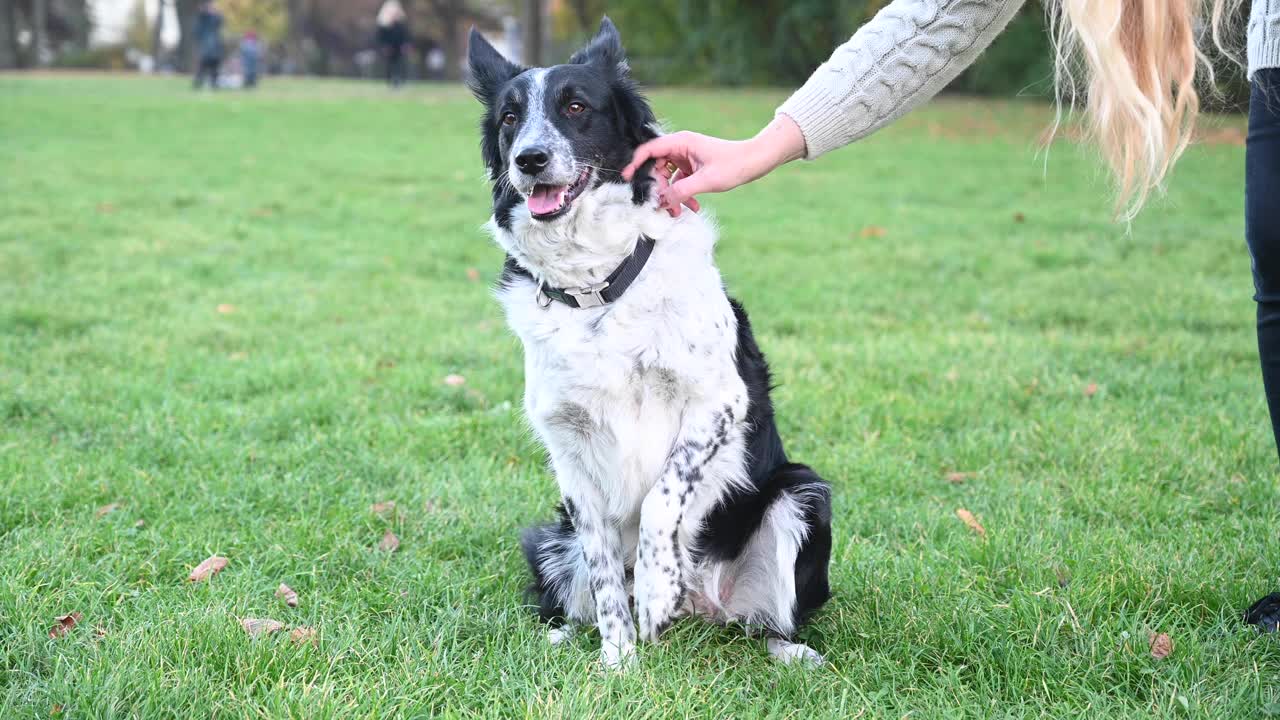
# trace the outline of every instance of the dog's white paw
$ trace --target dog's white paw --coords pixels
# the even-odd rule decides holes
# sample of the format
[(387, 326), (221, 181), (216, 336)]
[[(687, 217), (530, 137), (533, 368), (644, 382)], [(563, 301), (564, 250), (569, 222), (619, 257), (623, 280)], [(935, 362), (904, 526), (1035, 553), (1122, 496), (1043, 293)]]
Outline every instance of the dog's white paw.
[(566, 624), (559, 627), (549, 629), (547, 632), (547, 639), (552, 646), (557, 646), (572, 640), (576, 633), (576, 627), (570, 624)]
[(789, 665), (796, 662), (800, 662), (815, 666), (825, 665), (825, 660), (821, 654), (803, 644), (794, 643), (778, 638), (769, 638), (766, 644), (770, 655), (784, 664)]
[(604, 638), (601, 648), (601, 662), (604, 668), (611, 671), (623, 671), (635, 665), (636, 659), (634, 642), (626, 641), (615, 642)]
[(682, 603), (682, 595), (677, 572), (663, 572), (656, 563), (636, 569), (635, 598), (640, 636), (644, 641), (653, 642), (669, 627), (676, 617)]

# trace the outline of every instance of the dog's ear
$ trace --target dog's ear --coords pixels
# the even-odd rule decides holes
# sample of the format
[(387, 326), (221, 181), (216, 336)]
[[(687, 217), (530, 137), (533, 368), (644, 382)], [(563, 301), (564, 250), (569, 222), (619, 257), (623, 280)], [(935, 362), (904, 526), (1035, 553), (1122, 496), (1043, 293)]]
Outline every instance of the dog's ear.
[(570, 58), (569, 64), (591, 64), (615, 71), (624, 76), (628, 71), (625, 53), (619, 32), (609, 17), (603, 16), (598, 33), (589, 43)]
[(475, 97), (487, 106), (492, 104), (499, 89), (509, 80), (522, 72), (522, 68), (510, 62), (497, 51), (473, 26), (470, 31), (468, 53), (468, 63), (469, 71), (467, 83)]

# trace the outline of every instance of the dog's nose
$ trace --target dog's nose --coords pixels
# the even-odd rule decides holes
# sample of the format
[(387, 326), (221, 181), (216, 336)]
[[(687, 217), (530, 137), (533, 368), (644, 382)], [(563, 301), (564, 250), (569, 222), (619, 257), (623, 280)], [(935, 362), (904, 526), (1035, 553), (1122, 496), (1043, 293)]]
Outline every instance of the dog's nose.
[(543, 148), (535, 147), (523, 150), (516, 158), (515, 162), (518, 168), (523, 172), (530, 175), (535, 175), (543, 171), (549, 163), (551, 157)]

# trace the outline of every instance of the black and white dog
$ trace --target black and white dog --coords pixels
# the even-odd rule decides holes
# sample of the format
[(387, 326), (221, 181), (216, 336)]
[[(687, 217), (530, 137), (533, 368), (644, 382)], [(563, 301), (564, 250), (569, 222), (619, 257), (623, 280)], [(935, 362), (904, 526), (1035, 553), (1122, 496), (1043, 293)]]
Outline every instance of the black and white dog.
[(688, 614), (765, 629), (770, 653), (781, 660), (823, 661), (814, 650), (792, 641), (799, 625), (829, 598), (830, 496), (828, 484), (808, 467), (788, 462), (774, 422), (769, 371), (742, 307), (727, 296), (712, 258), (717, 229), (695, 212), (673, 218), (657, 210), (649, 166), (628, 183), (619, 174), (640, 144), (657, 136), (654, 115), (632, 81), (617, 30), (606, 17), (597, 36), (563, 66), (528, 69), (510, 63), (473, 30), (469, 50), (472, 90), (485, 107), (481, 128), (483, 159), (493, 184), (494, 209), (489, 228), (508, 257), (496, 294), (525, 350), (525, 411), (549, 454), (562, 497), (559, 521), (525, 531), (522, 539), (542, 617), (558, 625), (549, 632), (553, 644), (570, 636), (576, 624), (596, 624), (601, 635), (603, 663), (616, 668), (633, 656), (636, 633), (630, 602), (633, 591), (640, 638), (654, 642), (676, 617)]

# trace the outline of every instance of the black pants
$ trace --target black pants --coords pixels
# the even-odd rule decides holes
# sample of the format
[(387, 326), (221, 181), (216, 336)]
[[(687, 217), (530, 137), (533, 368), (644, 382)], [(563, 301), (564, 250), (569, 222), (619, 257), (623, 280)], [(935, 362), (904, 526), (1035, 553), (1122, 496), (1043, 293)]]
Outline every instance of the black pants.
[(1246, 157), (1245, 212), (1246, 238), (1251, 256), (1257, 306), (1257, 333), (1264, 385), (1277, 447), (1280, 451), (1280, 68), (1256, 70), (1251, 91)]
[(406, 58), (404, 52), (397, 48), (388, 51), (386, 58), (386, 63), (387, 83), (393, 87), (397, 87), (405, 82), (406, 76)]
[(217, 90), (217, 81), (221, 58), (210, 58), (206, 57), (201, 59), (196, 75), (193, 82), (193, 87), (197, 89), (201, 87), (206, 78), (211, 89)]

